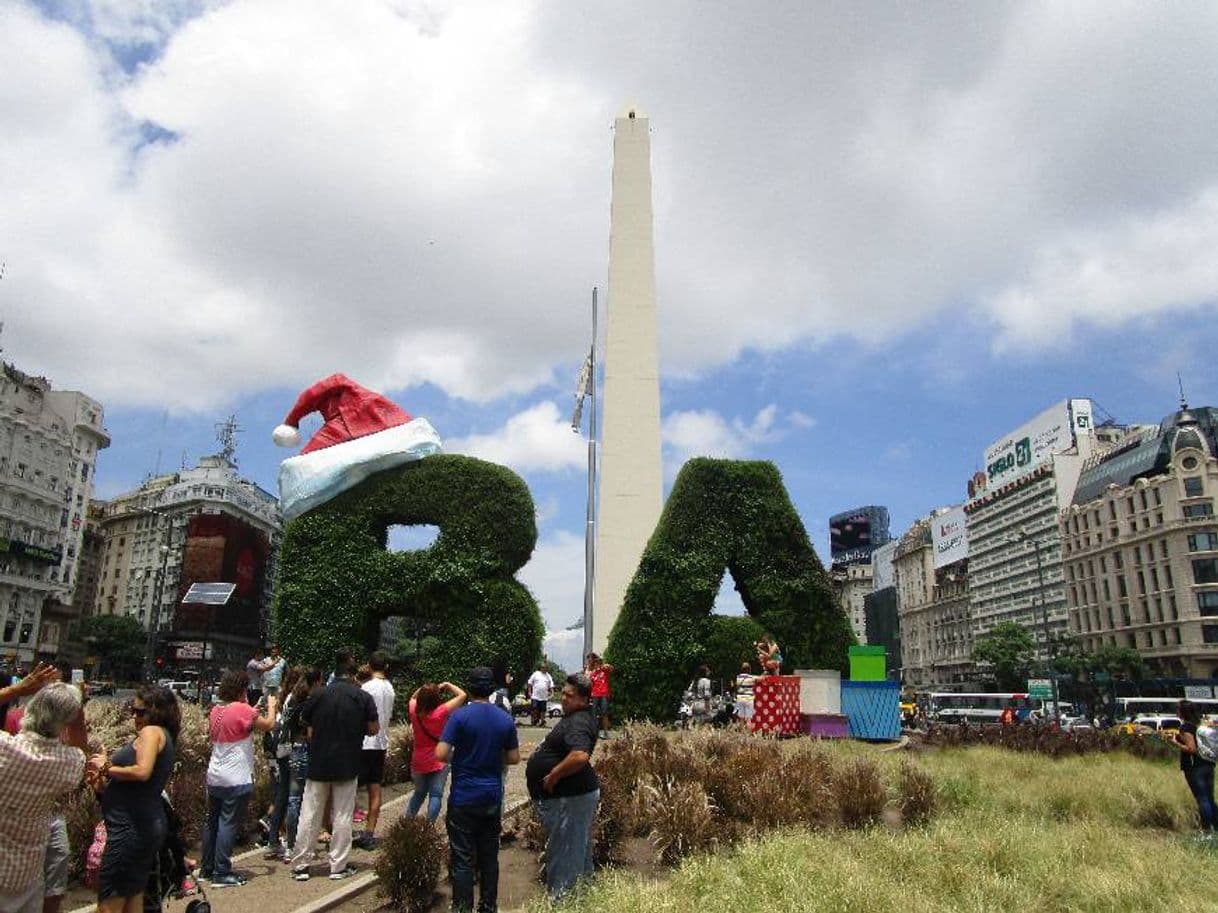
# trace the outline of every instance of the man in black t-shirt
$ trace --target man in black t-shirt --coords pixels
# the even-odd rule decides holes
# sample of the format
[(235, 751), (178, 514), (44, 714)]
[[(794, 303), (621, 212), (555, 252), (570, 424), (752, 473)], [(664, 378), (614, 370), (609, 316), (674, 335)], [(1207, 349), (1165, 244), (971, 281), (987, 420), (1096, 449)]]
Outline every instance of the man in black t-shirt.
[(547, 836), (545, 871), (547, 891), (551, 898), (559, 899), (583, 876), (592, 874), (592, 831), (599, 799), (599, 782), (590, 760), (598, 738), (597, 721), (591, 709), (591, 682), (585, 674), (573, 674), (567, 678), (561, 693), (564, 716), (533, 753), (526, 767), (526, 777), (529, 793)]
[(301, 722), (307, 729), (310, 746), (307, 778), (292, 861), (294, 878), (301, 882), (310, 878), (308, 862), (314, 848), (328, 799), (332, 804), (332, 837), (329, 854), (331, 880), (342, 880), (354, 872), (347, 859), (352, 843), (352, 820), (362, 757), (363, 738), (367, 735), (376, 735), (379, 730), (379, 716), (373, 698), (353, 682), (354, 662), (351, 651), (343, 649), (337, 652), (334, 680), (325, 689), (315, 692), (301, 708)]

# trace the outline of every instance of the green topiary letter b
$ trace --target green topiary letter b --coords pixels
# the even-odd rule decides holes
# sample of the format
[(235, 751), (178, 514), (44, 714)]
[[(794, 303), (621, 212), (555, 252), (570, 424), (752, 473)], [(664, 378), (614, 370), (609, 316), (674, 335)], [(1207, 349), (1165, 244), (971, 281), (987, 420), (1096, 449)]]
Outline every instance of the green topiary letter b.
[[(422, 660), (417, 671), (426, 679), (464, 681), (473, 666), (497, 664), (520, 673), (532, 668), (540, 654), (543, 626), (533, 595), (513, 576), (531, 557), (537, 536), (533, 500), (523, 480), (504, 467), (465, 456), (436, 455), (373, 476), (347, 492), (291, 521), (285, 529), (275, 603), (276, 641), (292, 662), (314, 663), (328, 669), (337, 647), (375, 644), (380, 620), (390, 616), (414, 617), (440, 626), (440, 647)], [(436, 525), (441, 533), (428, 549), (403, 553), (386, 551), (387, 529), (394, 525)]]

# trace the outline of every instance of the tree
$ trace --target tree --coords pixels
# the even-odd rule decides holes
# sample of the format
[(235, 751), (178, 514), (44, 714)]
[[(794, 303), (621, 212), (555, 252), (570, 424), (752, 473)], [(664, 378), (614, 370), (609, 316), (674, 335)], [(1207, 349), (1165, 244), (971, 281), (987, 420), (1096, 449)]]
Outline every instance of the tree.
[(758, 672), (756, 644), (766, 633), (760, 623), (750, 617), (714, 616), (705, 643), (705, 650), (702, 660), (711, 670), (712, 678), (723, 680), (730, 684), (744, 662), (749, 662), (753, 667), (754, 672)]
[(117, 679), (138, 679), (145, 657), (147, 634), (139, 622), (134, 617), (123, 615), (97, 615), (81, 619), (77, 624), (78, 638), (88, 645), (88, 654), (99, 658), (99, 672), (104, 672)]
[(1120, 674), (1134, 680), (1140, 679), (1145, 671), (1145, 664), (1139, 652), (1131, 647), (1105, 644), (1089, 657), (1089, 672), (1105, 672), (1111, 675)]
[(1000, 689), (1013, 692), (1023, 690), (1033, 662), (1034, 642), (1030, 633), (1022, 626), (1013, 622), (1003, 622), (998, 624), (987, 634), (977, 640), (974, 645), (973, 658), (976, 662), (990, 665)]

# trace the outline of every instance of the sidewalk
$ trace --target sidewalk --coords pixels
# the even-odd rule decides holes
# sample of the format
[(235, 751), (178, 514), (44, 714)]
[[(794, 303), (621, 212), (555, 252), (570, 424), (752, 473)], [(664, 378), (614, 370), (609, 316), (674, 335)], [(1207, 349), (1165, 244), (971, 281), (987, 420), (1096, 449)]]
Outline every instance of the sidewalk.
[[(279, 861), (262, 859), (263, 849), (250, 850), (234, 857), (234, 870), (250, 880), (240, 888), (206, 889), (213, 913), (319, 913), (359, 893), (361, 888), (374, 888), (372, 868), (377, 853), (352, 848), (349, 859), (358, 874), (343, 881), (329, 881), (324, 847), (319, 845), (317, 858), (312, 867), (313, 876), (308, 882), (296, 882), (291, 878), (289, 866)], [(546, 735), (545, 731), (522, 726), (519, 732), (522, 760), (520, 764), (509, 768), (504, 809), (511, 809), (528, 799), (524, 771), (525, 762), (534, 747)], [(400, 787), (391, 788), (396, 795), (382, 807), (377, 833), (382, 836), (406, 809), (411, 786), (407, 782), (404, 792), (398, 792)], [(192, 897), (170, 902), (164, 909), (169, 913), (184, 913)], [(91, 905), (70, 909), (70, 913), (92, 913), (95, 907)]]

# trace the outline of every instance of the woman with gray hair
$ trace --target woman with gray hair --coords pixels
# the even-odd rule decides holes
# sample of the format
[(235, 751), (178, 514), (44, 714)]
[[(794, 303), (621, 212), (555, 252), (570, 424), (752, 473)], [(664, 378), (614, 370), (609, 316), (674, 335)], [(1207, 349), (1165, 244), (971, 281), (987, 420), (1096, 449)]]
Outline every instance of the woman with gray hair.
[(84, 752), (60, 742), (59, 735), (81, 713), (81, 699), (77, 689), (62, 683), (46, 684), (52, 675), (30, 675), (17, 685), (11, 697), (33, 696), (26, 706), (20, 733), (16, 737), (0, 731), (0, 779), (4, 784), (4, 814), (0, 816), (0, 844), (6, 848), (5, 864), (0, 867), (0, 913), (40, 911), (43, 904), (43, 865), (54, 802), (81, 782), (85, 767)]

